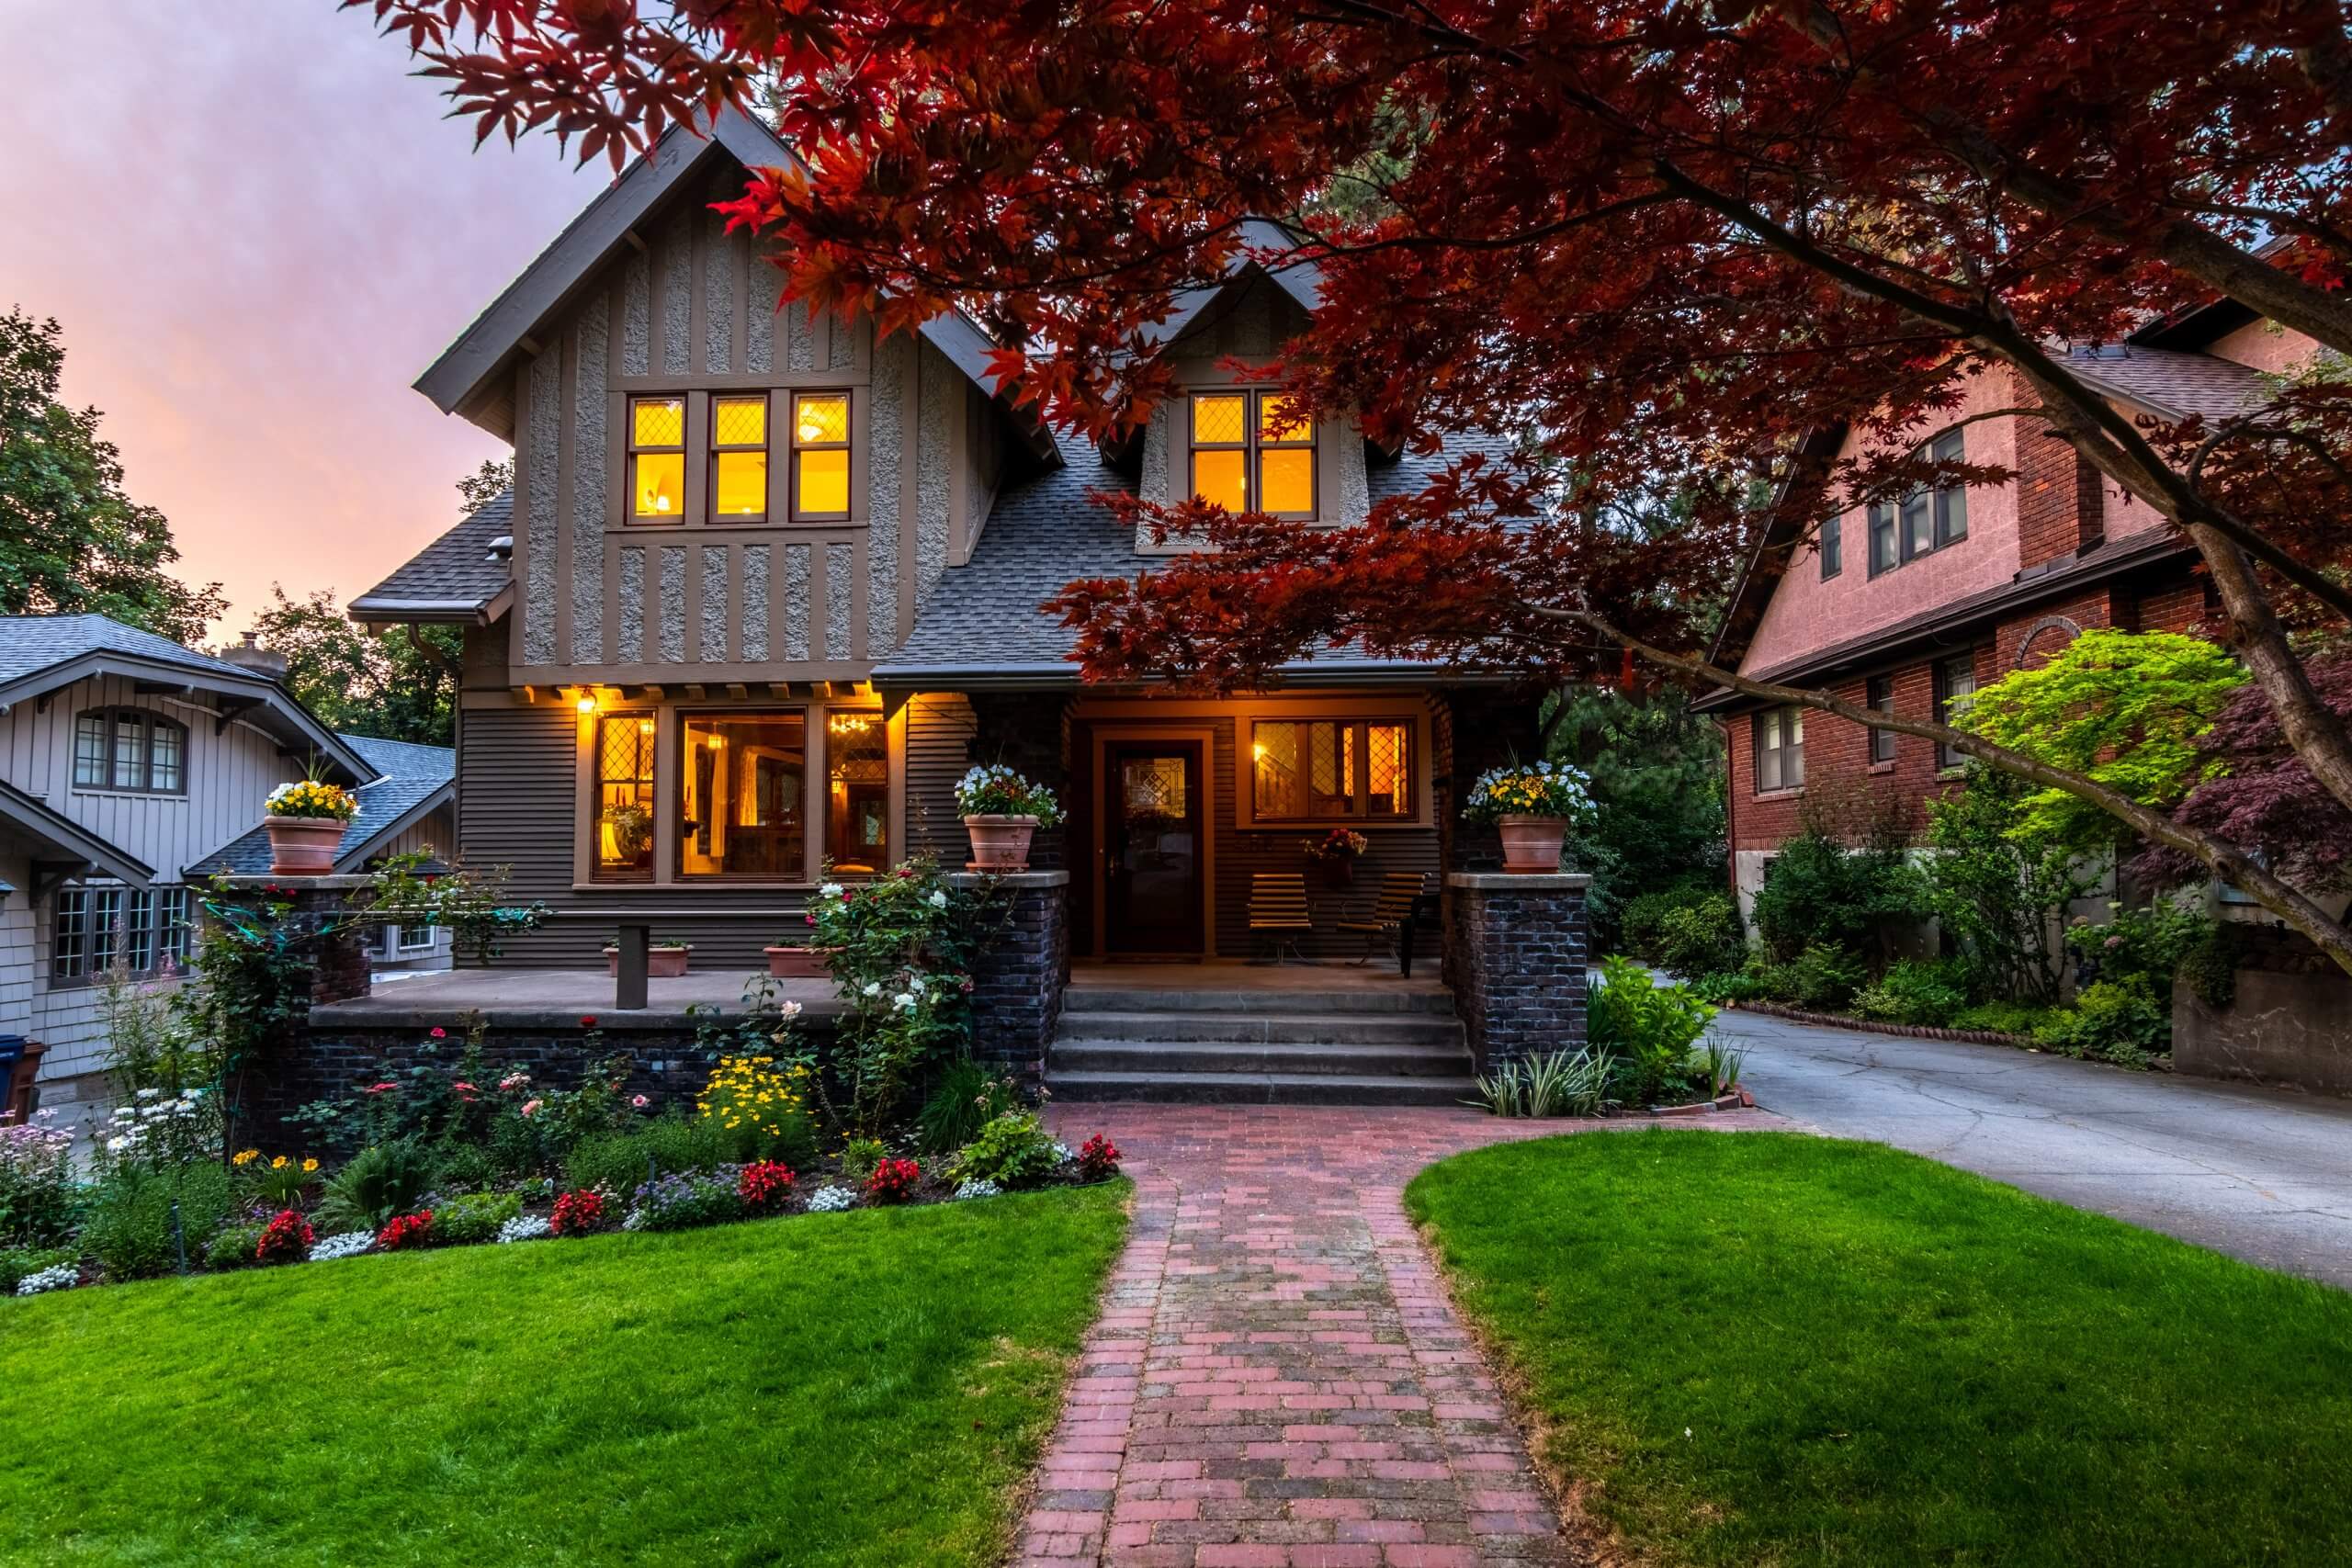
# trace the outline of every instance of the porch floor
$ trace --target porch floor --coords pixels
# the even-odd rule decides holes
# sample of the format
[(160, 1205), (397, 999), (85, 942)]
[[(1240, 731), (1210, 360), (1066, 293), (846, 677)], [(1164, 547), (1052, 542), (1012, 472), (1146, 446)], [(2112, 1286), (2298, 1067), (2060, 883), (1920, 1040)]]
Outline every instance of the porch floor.
[(1442, 995), (1447, 989), (1436, 976), (1434, 957), (1424, 962), (1411, 979), (1398, 976), (1393, 960), (1376, 960), (1362, 966), (1340, 960), (1275, 964), (1228, 961), (1153, 963), (1077, 960), (1072, 963), (1069, 987), (1117, 990), (1205, 990), (1272, 993), (1340, 991), (1389, 995)]
[[(615, 1008), (616, 981), (602, 969), (460, 968), (379, 983), (370, 996), (313, 1008), (312, 1023), (360, 1028), (449, 1027), (468, 1014), (480, 1011), (494, 1027), (577, 1027), (581, 1018), (593, 1016), (606, 1029), (675, 1028), (687, 1020), (689, 1007), (698, 1015), (742, 1013), (746, 987), (767, 977), (762, 972), (721, 970), (649, 979), (647, 1009), (625, 1012)], [(797, 1000), (811, 1014), (829, 1015), (841, 1010), (827, 978), (769, 979), (775, 1001)]]

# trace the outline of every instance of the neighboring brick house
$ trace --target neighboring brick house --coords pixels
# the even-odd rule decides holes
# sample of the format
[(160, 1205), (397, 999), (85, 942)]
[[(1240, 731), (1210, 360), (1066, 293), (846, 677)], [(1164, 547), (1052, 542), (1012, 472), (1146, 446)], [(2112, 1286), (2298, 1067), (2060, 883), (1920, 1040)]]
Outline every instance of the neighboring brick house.
[[(2196, 630), (2215, 609), (2192, 547), (2143, 504), (2129, 498), (2031, 417), (1994, 412), (2039, 400), (2005, 369), (1978, 375), (1949, 427), (1927, 436), (1937, 456), (2011, 468), (2007, 485), (1917, 493), (1897, 504), (1854, 509), (1825, 525), (1817, 547), (1806, 547), (1795, 525), (1764, 540), (1744, 573), (1712, 655), (1717, 663), (1759, 680), (1833, 690), (1849, 701), (1919, 720), (1942, 716), (1949, 700), (2049, 657), (2086, 628)], [(1876, 812), (1917, 830), (1928, 801), (1954, 776), (1957, 761), (1927, 740), (1716, 692), (1695, 705), (1721, 720), (1727, 739), (1729, 862), (1743, 909), (1749, 910), (1773, 853), (1799, 830), (1807, 794), (1835, 785), (1838, 813), (1849, 825)], [(2273, 376), (2307, 363), (2315, 344), (2222, 301), (2154, 324), (2120, 344), (2070, 350), (2068, 367), (2129, 416), (2228, 418), (2259, 405)], [(1863, 448), (1852, 431), (1815, 432), (1815, 451), (1849, 457)]]

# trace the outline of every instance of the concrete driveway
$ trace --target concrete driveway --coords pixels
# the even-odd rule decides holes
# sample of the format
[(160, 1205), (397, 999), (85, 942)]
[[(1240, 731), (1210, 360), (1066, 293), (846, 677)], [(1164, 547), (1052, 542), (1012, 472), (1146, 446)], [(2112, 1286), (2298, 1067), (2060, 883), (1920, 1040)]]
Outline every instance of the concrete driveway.
[(1723, 1011), (1716, 1030), (1748, 1051), (1744, 1077), (1761, 1106), (1830, 1135), (1885, 1142), (2086, 1210), (2097, 1211), (2265, 1266), (2352, 1287), (2352, 1102), (2122, 1069), (2003, 1047), (1928, 1041), (1804, 1025), (1736, 1010)]

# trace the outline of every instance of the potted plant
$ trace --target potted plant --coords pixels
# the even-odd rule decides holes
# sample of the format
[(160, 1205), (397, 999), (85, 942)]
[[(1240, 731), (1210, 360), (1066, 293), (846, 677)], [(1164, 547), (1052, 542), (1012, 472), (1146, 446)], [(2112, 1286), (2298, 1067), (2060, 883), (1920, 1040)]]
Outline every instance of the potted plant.
[[(684, 942), (665, 939), (650, 942), (648, 949), (648, 976), (651, 978), (678, 977), (688, 973), (692, 945)], [(608, 961), (608, 973), (617, 976), (619, 948), (616, 945), (607, 945), (602, 950)]]
[(1558, 872), (1563, 840), (1570, 822), (1585, 818), (1591, 809), (1584, 773), (1571, 766), (1545, 761), (1523, 765), (1515, 761), (1485, 773), (1474, 784), (1463, 815), (1471, 821), (1496, 824), (1502, 842), (1505, 872), (1516, 874), (1545, 874)]
[(1319, 871), (1324, 885), (1333, 887), (1350, 886), (1353, 884), (1355, 863), (1367, 852), (1369, 840), (1363, 834), (1345, 828), (1334, 828), (1322, 839), (1307, 840), (1304, 845), (1306, 859)]
[(333, 873), (345, 826), (356, 813), (357, 802), (350, 791), (319, 777), (315, 766), (304, 779), (278, 785), (266, 796), (264, 823), (272, 856), (272, 875), (320, 875)]
[(1033, 836), (1036, 828), (1056, 826), (1061, 819), (1057, 800), (1050, 790), (1033, 784), (1011, 767), (996, 764), (971, 768), (955, 789), (957, 807), (969, 833), (974, 855), (967, 867), (974, 871), (1006, 873), (1026, 870)]
[(828, 976), (830, 957), (837, 949), (809, 945), (768, 945), (763, 950), (767, 958), (769, 976), (775, 978), (820, 978)]

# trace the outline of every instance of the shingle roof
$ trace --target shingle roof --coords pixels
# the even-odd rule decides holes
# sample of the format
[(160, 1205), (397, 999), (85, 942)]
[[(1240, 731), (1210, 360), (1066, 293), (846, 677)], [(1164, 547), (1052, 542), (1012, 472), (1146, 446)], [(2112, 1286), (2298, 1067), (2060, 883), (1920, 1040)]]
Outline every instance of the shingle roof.
[(254, 672), (192, 650), (162, 636), (125, 625), (96, 613), (64, 615), (0, 617), (0, 683), (6, 683), (92, 652), (112, 652), (209, 673), (251, 680)]
[[(1075, 579), (1131, 576), (1167, 558), (1140, 555), (1134, 547), (1134, 532), (1089, 493), (1134, 492), (1134, 480), (1075, 452), (1072, 462), (999, 494), (973, 558), (964, 566), (949, 569), (921, 606), (910, 637), (874, 671), (876, 681), (895, 682), (953, 671), (1074, 680), (1076, 668), (1068, 660), (1077, 636), (1037, 607)], [(1502, 442), (1459, 442), (1445, 453), (1368, 466), (1371, 502), (1419, 492), (1448, 463), (1474, 449), (1498, 457), (1509, 450)], [(1351, 670), (1427, 670), (1429, 665), (1319, 652), (1305, 662), (1317, 671)]]
[[(455, 754), (453, 749), (345, 734), (342, 739), (384, 775), (355, 791), (360, 808), (340, 840), (336, 869), (346, 870), (377, 838), (454, 785)], [(189, 866), (191, 874), (222, 870), (240, 874), (266, 874), (272, 863), (265, 826), (259, 825)]]
[(510, 561), (492, 554), (492, 540), (513, 536), (512, 490), (503, 492), (438, 537), (374, 588), (351, 601), (350, 611), (358, 615), (372, 607), (390, 611), (428, 604), (481, 611), (508, 585), (511, 573)]
[(2257, 410), (2270, 396), (2269, 382), (2252, 367), (2216, 356), (2130, 344), (2097, 348), (2078, 347), (2069, 350), (2064, 367), (2092, 389), (2132, 401), (2174, 419), (2198, 414), (2214, 423)]

